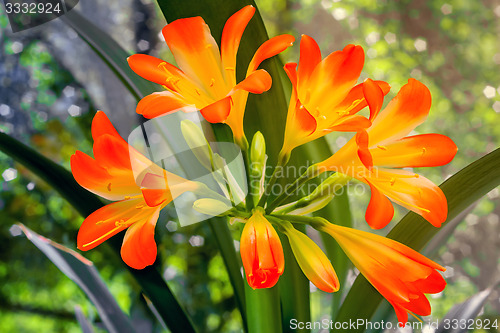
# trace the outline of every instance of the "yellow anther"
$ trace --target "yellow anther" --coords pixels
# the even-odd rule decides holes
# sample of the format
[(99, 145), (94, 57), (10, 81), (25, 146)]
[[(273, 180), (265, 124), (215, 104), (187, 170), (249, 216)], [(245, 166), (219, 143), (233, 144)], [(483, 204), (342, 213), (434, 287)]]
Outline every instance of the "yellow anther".
[(197, 94), (197, 95), (201, 96), (201, 94), (199, 90), (197, 89), (195, 89), (195, 91)]
[(321, 113), (319, 107), (316, 107), (315, 110), (315, 115), (316, 117), (320, 117)]
[(427, 150), (424, 146), (422, 149), (422, 154), (423, 156), (426, 152)]
[(385, 151), (387, 150), (387, 147), (386, 146), (378, 145), (377, 144), (377, 148), (378, 148)]
[(162, 63), (158, 64), (158, 68), (162, 68), (166, 70), (165, 66), (168, 64), (165, 62), (160, 62)]
[(125, 196), (124, 199), (127, 200), (131, 199), (131, 196)]
[(121, 227), (125, 225), (125, 221), (122, 219), (118, 220), (120, 221), (115, 221), (115, 226), (117, 227)]
[(214, 78), (211, 78), (210, 85), (208, 86), (213, 87), (214, 86), (215, 80)]
[(212, 45), (210, 44), (206, 44), (205, 47), (206, 48), (208, 49), (212, 47)]
[(392, 187), (395, 183), (396, 179), (396, 177), (395, 179), (394, 177), (390, 179), (390, 183)]
[(140, 204), (135, 207), (137, 209), (141, 209), (145, 207), (145, 205), (144, 204)]
[(235, 71), (235, 68), (233, 67), (225, 67), (225, 70), (234, 71)]
[(104, 223), (106, 221), (98, 221), (94, 224), (96, 225), (100, 225)]

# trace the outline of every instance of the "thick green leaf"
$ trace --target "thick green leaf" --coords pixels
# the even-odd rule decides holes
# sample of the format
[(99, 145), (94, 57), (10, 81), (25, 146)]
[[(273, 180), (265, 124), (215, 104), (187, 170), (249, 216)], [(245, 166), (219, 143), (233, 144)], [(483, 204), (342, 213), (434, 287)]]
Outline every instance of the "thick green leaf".
[[(4, 133), (0, 133), (0, 150), (8, 155), (18, 162), (22, 164), (35, 174), (44, 180), (57, 191), (84, 217), (103, 206), (100, 200), (95, 196), (78, 185), (70, 173), (64, 168), (29, 147), (14, 139)], [(189, 318), (180, 305), (156, 268), (151, 265), (142, 270), (135, 270), (126, 266), (154, 305), (166, 323), (172, 330), (177, 329), (183, 332), (195, 332), (194, 328)], [(108, 240), (106, 243), (112, 246), (117, 254), (120, 254), (121, 242), (120, 237), (116, 236)]]
[[(500, 147), (496, 150), (469, 165), (448, 179), (440, 186), (448, 200), (448, 218), (443, 226), (480, 198), (500, 184)], [(368, 282), (363, 276), (359, 275), (346, 298), (336, 318), (336, 322), (345, 322), (355, 318), (370, 320), (383, 298)], [(388, 236), (418, 251), (422, 250), (427, 243), (440, 229), (434, 227), (417, 214), (410, 212), (392, 229)], [(355, 330), (349, 330), (349, 332), (364, 332), (362, 327)]]
[(75, 9), (60, 17), (68, 26), (74, 29), (85, 42), (94, 50), (116, 75), (137, 100), (154, 91), (154, 85), (135, 74), (130, 68), (126, 60), (130, 56), (111, 36), (91, 22), (79, 14)]
[(89, 298), (96, 308), (101, 319), (109, 332), (123, 333), (130, 332), (135, 332), (129, 319), (122, 311), (109, 291), (92, 262), (86, 259), (77, 253), (34, 232), (21, 224), (12, 227), (12, 231), (18, 233), (24, 233), (29, 240), (55, 264), (59, 269), (63, 273), (80, 287)]

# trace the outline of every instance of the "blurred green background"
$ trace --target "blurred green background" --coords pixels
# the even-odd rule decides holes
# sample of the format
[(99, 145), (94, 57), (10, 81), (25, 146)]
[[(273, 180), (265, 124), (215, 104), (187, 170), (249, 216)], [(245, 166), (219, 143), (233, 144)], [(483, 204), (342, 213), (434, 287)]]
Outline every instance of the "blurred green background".
[[(417, 128), (416, 133), (442, 133), (452, 138), (459, 148), (456, 158), (446, 167), (417, 170), (438, 184), (468, 164), (496, 148), (500, 141), (500, 0), (411, 1), (341, 0), (256, 0), (271, 37), (281, 33), (291, 33), (299, 40), (301, 34), (308, 34), (319, 42), (324, 56), (351, 43), (362, 45), (367, 56), (361, 80), (368, 77), (389, 82), (393, 88), (388, 97), (393, 97), (410, 76), (420, 80), (432, 90), (433, 105), (427, 122)], [(137, 124), (134, 99), (106, 66), (78, 36), (60, 20), (13, 35), (2, 7), (0, 13), (0, 129), (68, 168), (69, 157), (78, 149), (91, 154), (90, 123), (96, 109), (105, 111), (125, 138)], [(78, 305), (91, 320), (98, 315), (85, 295), (25, 238), (12, 236), (8, 229), (19, 221), (33, 230), (71, 248), (76, 248), (76, 233), (82, 219), (70, 205), (45, 183), (0, 152), (1, 191), (0, 196), (0, 331), (5, 332), (77, 332), (81, 330), (75, 319), (74, 308)], [(203, 223), (181, 228), (173, 221), (169, 221), (167, 211), (157, 224), (157, 241), (165, 278), (198, 326), (208, 332), (239, 331), (241, 321), (223, 263), (207, 226)], [(497, 187), (460, 217), (459, 225), (446, 245), (438, 248), (435, 260), (447, 267), (446, 277), (449, 284), (443, 293), (432, 298), (433, 318), (442, 318), (451, 307), (500, 280), (500, 193)], [(83, 15), (114, 37), (120, 45), (131, 53), (146, 53), (173, 61), (159, 33), (165, 22), (155, 2), (148, 0), (116, 0), (101, 2), (85, 0), (76, 7)], [(94, 262), (119, 303), (143, 332), (162, 331), (160, 325), (153, 325), (138, 287), (123, 269), (119, 258), (104, 245), (83, 255)], [(368, 191), (359, 194), (352, 185), (350, 199), (356, 225), (365, 230), (364, 213), (369, 197)], [(313, 321), (330, 317), (330, 296), (320, 291), (313, 291)], [(500, 318), (500, 292), (493, 291), (481, 317)], [(326, 137), (334, 151), (350, 138), (345, 134), (332, 134)], [(298, 42), (282, 55), (283, 62), (298, 61)], [(393, 224), (407, 212), (398, 207)], [(386, 234), (392, 224), (380, 232)], [(357, 273), (352, 270), (351, 283)]]

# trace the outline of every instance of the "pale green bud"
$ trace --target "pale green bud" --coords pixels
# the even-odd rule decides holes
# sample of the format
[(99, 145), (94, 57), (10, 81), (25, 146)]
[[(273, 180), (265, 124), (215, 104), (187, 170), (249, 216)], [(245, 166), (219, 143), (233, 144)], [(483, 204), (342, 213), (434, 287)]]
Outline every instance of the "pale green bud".
[(203, 132), (196, 124), (191, 121), (186, 119), (186, 120), (181, 121), (181, 130), (185, 140), (191, 150), (200, 163), (208, 170), (212, 171), (212, 151), (209, 144), (206, 139)]
[(250, 151), (251, 163), (251, 170), (253, 177), (260, 178), (262, 174), (265, 167), (266, 153), (266, 146), (264, 137), (260, 131), (255, 133), (253, 138)]
[(193, 208), (197, 211), (204, 214), (212, 216), (219, 216), (228, 214), (232, 208), (229, 204), (216, 199), (208, 198), (197, 199), (193, 204)]

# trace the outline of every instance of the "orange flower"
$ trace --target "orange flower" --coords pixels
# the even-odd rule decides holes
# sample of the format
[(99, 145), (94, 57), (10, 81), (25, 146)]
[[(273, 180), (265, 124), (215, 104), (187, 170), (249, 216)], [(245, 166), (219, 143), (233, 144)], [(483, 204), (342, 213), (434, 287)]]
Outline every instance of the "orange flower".
[(399, 204), (419, 214), (437, 228), (447, 219), (447, 201), (441, 189), (429, 180), (410, 171), (398, 169), (406, 167), (422, 167), (439, 166), (449, 163), (457, 153), (457, 147), (450, 138), (439, 134), (426, 134), (406, 137), (412, 130), (426, 119), (431, 105), (431, 96), (428, 88), (417, 80), (411, 79), (402, 87), (397, 96), (379, 113), (383, 99), (383, 93), (378, 85), (369, 79), (365, 83), (365, 94), (372, 113), (376, 115), (370, 128), (361, 132), (331, 157), (315, 165), (319, 171), (336, 171), (354, 177), (370, 185), (371, 197), (365, 216), (370, 226), (377, 229), (386, 226), (393, 217), (394, 209), (387, 197)]
[[(360, 75), (364, 62), (364, 52), (361, 46), (349, 45), (342, 50), (334, 52), (322, 60), (320, 50), (316, 42), (309, 36), (303, 34), (300, 45), (300, 58), (298, 69), (296, 63), (287, 63), (284, 68), (291, 81), (293, 88), (288, 111), (282, 155), (288, 155), (295, 147), (316, 139), (334, 131), (357, 131), (370, 126), (370, 120), (355, 114), (368, 105), (363, 94), (363, 84), (355, 85)], [(386, 82), (378, 81), (377, 83), (386, 95), (390, 88)]]
[(256, 70), (262, 61), (279, 53), (292, 45), (294, 38), (289, 35), (280, 35), (267, 41), (259, 47), (250, 63), (244, 80), (236, 85), (236, 56), (242, 35), (248, 23), (253, 16), (255, 8), (249, 5), (237, 12), (229, 18), (224, 27), (221, 42), (221, 53), (204, 20), (200, 16), (176, 20), (164, 27), (162, 32), (179, 68), (152, 56), (138, 54), (131, 56), (128, 60), (133, 71), (144, 78), (162, 85), (167, 91), (154, 93), (141, 100), (137, 107), (137, 112), (148, 118), (153, 118), (181, 108), (186, 112), (200, 110), (206, 120), (213, 123), (224, 122), (230, 126), (237, 141), (243, 139), (243, 116), (248, 92), (259, 94), (270, 89), (272, 81), (270, 76), (264, 69)]
[(248, 283), (254, 289), (259, 288), (269, 288), (274, 286), (284, 271), (284, 256), (282, 246), (278, 235), (274, 228), (264, 216), (262, 210), (256, 209), (245, 225), (240, 240), (240, 252)]
[[(168, 172), (169, 188), (166, 184), (167, 172), (154, 164), (148, 159), (133, 148), (121, 137), (103, 112), (97, 111), (92, 123), (92, 130), (94, 158), (78, 150), (71, 158), (71, 167), (74, 178), (84, 188), (108, 200), (117, 201), (99, 209), (87, 217), (80, 228), (77, 239), (78, 248), (84, 251), (92, 249), (114, 235), (128, 228), (123, 240), (121, 254), (124, 261), (128, 265), (136, 269), (141, 269), (154, 263), (157, 253), (156, 244), (154, 240), (154, 230), (161, 209), (169, 203), (175, 197), (186, 191), (196, 189), (196, 184)], [(138, 171), (143, 171), (137, 176)]]
[(288, 238), (294, 255), (305, 276), (318, 288), (326, 292), (335, 292), (339, 290), (339, 282), (333, 266), (327, 257), (316, 243), (305, 234), (297, 230), (289, 223), (281, 222), (283, 223), (284, 231)]
[(396, 241), (377, 235), (324, 222), (318, 229), (331, 235), (336, 240), (353, 263), (366, 278), (389, 302), (394, 308), (400, 323), (406, 324), (409, 312), (422, 316), (427, 316), (431, 314), (431, 308), (429, 302), (424, 294), (435, 294), (444, 290), (446, 282), (437, 270), (446, 271), (443, 267), (410, 248)]

